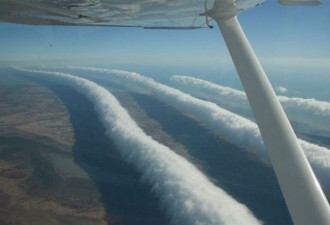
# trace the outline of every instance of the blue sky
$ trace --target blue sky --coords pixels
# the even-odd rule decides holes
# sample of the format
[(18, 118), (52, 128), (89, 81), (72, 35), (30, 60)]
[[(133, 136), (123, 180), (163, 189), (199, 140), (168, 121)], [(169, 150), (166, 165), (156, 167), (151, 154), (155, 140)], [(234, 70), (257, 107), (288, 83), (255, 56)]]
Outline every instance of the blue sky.
[[(88, 61), (92, 63), (100, 60), (106, 62), (105, 58), (120, 63), (147, 63), (211, 64), (215, 63), (221, 58), (227, 57), (228, 53), (217, 27), (211, 30), (205, 29), (191, 31), (147, 30), (136, 28), (75, 27), (45, 26), (32, 26), (0, 23), (0, 43), (1, 51), (0, 60), (9, 59), (19, 59), (54, 60), (58, 59)], [(330, 8), (328, 3), (317, 7), (285, 7), (278, 5), (276, 1), (267, 1), (262, 5), (247, 11), (239, 15), (239, 19), (246, 33), (258, 56), (262, 58), (279, 58), (283, 57), (296, 58), (330, 58), (330, 31), (329, 27), (330, 17)]]
[[(232, 75), (235, 71), (227, 49), (218, 28), (185, 31), (171, 30), (146, 30), (139, 28), (83, 27), (47, 26), (37, 26), (0, 23), (0, 63), (15, 62), (26, 64), (37, 64), (104, 65), (108, 67), (131, 70), (148, 74), (148, 68), (159, 68), (158, 74), (188, 74), (196, 76), (226, 74)], [(270, 77), (274, 74), (284, 76), (295, 74), (304, 74), (308, 76), (317, 69), (317, 74), (321, 74), (329, 80), (330, 72), (330, 7), (328, 3), (315, 7), (302, 7), (282, 6), (273, 0), (269, 0), (263, 4), (240, 14), (238, 18), (250, 41)]]
[(276, 1), (268, 1), (262, 6), (241, 14), (239, 18), (252, 44), (260, 57), (289, 57), (312, 58), (330, 58), (330, 31), (329, 27), (330, 15), (330, 7), (328, 2), (320, 6), (309, 7), (303, 6), (299, 7), (278, 5)]

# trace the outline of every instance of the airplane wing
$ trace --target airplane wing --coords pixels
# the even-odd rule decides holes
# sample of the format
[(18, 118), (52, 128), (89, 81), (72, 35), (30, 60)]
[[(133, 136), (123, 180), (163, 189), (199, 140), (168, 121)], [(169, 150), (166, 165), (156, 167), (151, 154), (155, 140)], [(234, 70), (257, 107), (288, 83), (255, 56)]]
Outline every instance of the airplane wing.
[[(173, 29), (187, 29), (204, 28), (210, 26), (206, 13), (213, 8), (214, 0), (138, 0), (134, 1), (130, 0), (0, 0), (0, 21), (24, 24), (47, 25), (79, 25), (102, 26), (140, 27), (158, 29), (156, 28)], [(221, 4), (226, 5), (227, 8), (234, 6), (236, 12), (240, 12), (257, 5), (265, 0), (223, 0)]]

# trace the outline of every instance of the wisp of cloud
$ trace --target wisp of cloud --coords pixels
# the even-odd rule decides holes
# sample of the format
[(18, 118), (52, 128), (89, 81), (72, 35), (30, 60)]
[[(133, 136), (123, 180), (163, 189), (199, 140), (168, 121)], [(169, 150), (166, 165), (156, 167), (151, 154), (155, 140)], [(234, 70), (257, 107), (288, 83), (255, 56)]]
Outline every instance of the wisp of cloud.
[[(260, 224), (260, 221), (254, 217), (247, 207), (236, 201), (221, 189), (217, 187), (204, 175), (194, 166), (184, 158), (178, 155), (170, 149), (154, 140), (141, 129), (129, 115), (114, 96), (104, 88), (86, 79), (68, 74), (56, 72), (18, 69), (23, 72), (36, 77), (45, 76), (49, 79), (59, 80), (63, 84), (68, 85), (87, 97), (92, 102), (99, 117), (106, 129), (106, 135), (114, 141), (124, 159), (134, 165), (142, 175), (144, 180), (150, 183), (154, 192), (159, 197), (161, 202), (169, 215), (173, 224), (190, 224), (202, 225), (215, 224), (226, 224), (230, 225), (241, 224)], [(135, 75), (126, 77), (131, 79), (134, 78), (148, 80)], [(124, 76), (130, 73), (116, 71)]]
[(281, 86), (276, 86), (275, 89), (278, 93), (284, 93), (288, 91), (289, 90), (285, 87)]
[[(88, 71), (92, 73), (97, 73), (110, 75), (112, 80), (112, 78), (121, 79), (125, 82), (132, 83), (148, 90), (160, 99), (174, 106), (183, 112), (195, 116), (201, 121), (210, 129), (214, 131), (232, 143), (241, 147), (257, 155), (266, 162), (269, 162), (266, 150), (264, 146), (260, 132), (256, 123), (222, 108), (213, 103), (193, 97), (176, 89), (159, 83), (150, 78), (141, 75), (137, 73), (118, 70), (105, 69), (85, 67), (68, 67), (66, 68), (75, 71)], [(299, 139), (299, 142), (307, 157), (315, 173), (326, 192), (330, 192), (330, 150), (326, 148)], [(238, 91), (236, 95), (240, 95)]]

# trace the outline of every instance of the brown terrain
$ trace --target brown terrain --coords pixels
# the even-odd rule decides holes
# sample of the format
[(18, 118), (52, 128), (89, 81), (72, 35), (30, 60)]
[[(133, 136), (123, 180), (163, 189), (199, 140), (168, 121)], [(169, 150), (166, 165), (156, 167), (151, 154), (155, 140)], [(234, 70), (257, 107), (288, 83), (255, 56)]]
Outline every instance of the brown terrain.
[[(41, 224), (121, 224), (112, 213), (112, 209), (106, 208), (103, 202), (106, 198), (95, 183), (91, 174), (77, 164), (74, 149), (77, 150), (74, 125), (70, 120), (69, 110), (54, 92), (46, 86), (31, 80), (27, 77), (23, 77), (12, 74), (6, 74), (0, 71), (0, 212), (0, 225), (11, 224)], [(115, 95), (129, 112), (132, 117), (147, 134), (152, 136), (156, 140), (167, 145), (186, 158), (190, 158), (185, 147), (164, 131), (158, 122), (148, 117), (146, 113), (129, 94), (122, 92), (116, 92)], [(94, 167), (100, 174), (104, 173), (101, 167)], [(90, 130), (95, 130), (95, 126), (91, 126)], [(85, 124), (96, 122), (86, 121)]]
[(84, 171), (74, 163), (72, 148), (75, 142), (74, 133), (70, 120), (68, 110), (54, 94), (51, 90), (28, 80), (0, 73), (0, 224), (37, 224), (106, 224), (103, 205), (100, 201), (100, 194), (92, 181)]

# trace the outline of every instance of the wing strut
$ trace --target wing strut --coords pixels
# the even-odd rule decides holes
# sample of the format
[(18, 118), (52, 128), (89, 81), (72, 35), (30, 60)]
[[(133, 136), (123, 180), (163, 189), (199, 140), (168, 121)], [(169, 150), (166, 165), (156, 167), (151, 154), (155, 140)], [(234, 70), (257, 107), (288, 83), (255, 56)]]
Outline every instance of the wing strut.
[(214, 8), (208, 12), (209, 16), (216, 20), (219, 26), (245, 90), (248, 97), (249, 102), (254, 113), (273, 167), (290, 213), (292, 219), (295, 225), (312, 225), (310, 224), (326, 225), (330, 225), (330, 210), (328, 202), (301, 148), (294, 132), (260, 63), (248, 41), (236, 17), (235, 11), (228, 8), (224, 11), (217, 11), (217, 1)]

